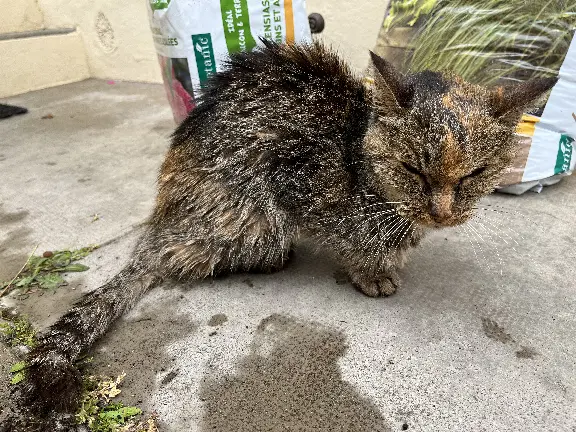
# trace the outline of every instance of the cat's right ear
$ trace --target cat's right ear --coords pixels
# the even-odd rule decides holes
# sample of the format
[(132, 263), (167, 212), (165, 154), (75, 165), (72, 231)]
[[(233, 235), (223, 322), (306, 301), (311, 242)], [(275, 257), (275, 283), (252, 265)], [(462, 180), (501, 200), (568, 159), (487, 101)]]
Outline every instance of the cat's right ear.
[(554, 86), (558, 80), (557, 76), (550, 78), (538, 78), (523, 82), (511, 85), (498, 87), (492, 90), (490, 94), (490, 103), (492, 107), (492, 113), (494, 117), (505, 123), (514, 124), (518, 122), (524, 110), (540, 98)]
[(374, 77), (374, 84), (375, 88), (374, 101), (377, 109), (381, 114), (386, 116), (403, 114), (405, 108), (409, 102), (409, 95), (405, 84), (404, 76), (389, 62), (371, 51), (370, 52), (372, 64), (375, 70)]

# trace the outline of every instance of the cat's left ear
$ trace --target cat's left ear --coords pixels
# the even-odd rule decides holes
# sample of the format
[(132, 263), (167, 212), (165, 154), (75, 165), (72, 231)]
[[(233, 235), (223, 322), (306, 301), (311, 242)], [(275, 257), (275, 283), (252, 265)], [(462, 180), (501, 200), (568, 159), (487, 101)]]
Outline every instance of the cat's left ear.
[(370, 50), (371, 60), (376, 72), (374, 75), (375, 92), (374, 96), (377, 109), (384, 115), (389, 115), (402, 114), (409, 103), (410, 95), (406, 85), (404, 76), (389, 62), (381, 57), (380, 57)]
[(552, 78), (539, 78), (508, 86), (498, 87), (490, 92), (490, 103), (492, 107), (494, 117), (506, 123), (514, 124), (518, 121), (524, 110), (534, 103), (557, 83), (558, 79), (556, 76)]

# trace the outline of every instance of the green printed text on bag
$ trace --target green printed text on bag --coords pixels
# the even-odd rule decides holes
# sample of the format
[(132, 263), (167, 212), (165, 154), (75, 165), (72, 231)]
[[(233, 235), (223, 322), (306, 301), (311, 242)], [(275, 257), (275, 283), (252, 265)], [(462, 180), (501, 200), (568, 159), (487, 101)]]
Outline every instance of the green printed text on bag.
[(573, 145), (574, 139), (571, 137), (563, 134), (560, 139), (558, 152), (556, 161), (555, 170), (555, 174), (563, 173), (570, 170), (571, 160), (573, 152)]
[(252, 50), (257, 45), (251, 33), (248, 9), (247, 0), (220, 0), (221, 11), (226, 43), (229, 53)]
[(206, 82), (212, 75), (216, 73), (216, 66), (211, 36), (208, 32), (207, 34), (202, 34), (192, 35), (195, 56), (201, 87), (204, 88)]

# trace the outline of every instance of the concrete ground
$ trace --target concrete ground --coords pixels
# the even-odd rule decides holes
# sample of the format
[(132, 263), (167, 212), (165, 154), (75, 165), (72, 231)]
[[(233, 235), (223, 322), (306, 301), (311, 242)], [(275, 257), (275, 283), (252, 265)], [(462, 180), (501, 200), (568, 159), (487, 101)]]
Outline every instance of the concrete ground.
[[(576, 176), (538, 193), (517, 197), (494, 195), (482, 202), (478, 221), (465, 228), (435, 232), (416, 252), (403, 272), (403, 288), (391, 298), (371, 299), (354, 290), (329, 258), (314, 255), (302, 244), (286, 269), (274, 275), (238, 275), (201, 283), (167, 284), (151, 292), (93, 349), (96, 372), (109, 374), (128, 373), (121, 398), (159, 416), (161, 431), (216, 431), (231, 432), (266, 431), (491, 431), (576, 431), (576, 271), (574, 267)], [(85, 260), (91, 270), (69, 276), (70, 284), (54, 293), (34, 294), (23, 300), (10, 296), (2, 301), (28, 314), (40, 328), (54, 321), (83, 293), (94, 289), (121, 268), (153, 203), (155, 176), (174, 126), (162, 86), (91, 80), (10, 98), (6, 102), (29, 107), (29, 114), (0, 121), (0, 281), (12, 278), (37, 244), (37, 252), (106, 243)]]

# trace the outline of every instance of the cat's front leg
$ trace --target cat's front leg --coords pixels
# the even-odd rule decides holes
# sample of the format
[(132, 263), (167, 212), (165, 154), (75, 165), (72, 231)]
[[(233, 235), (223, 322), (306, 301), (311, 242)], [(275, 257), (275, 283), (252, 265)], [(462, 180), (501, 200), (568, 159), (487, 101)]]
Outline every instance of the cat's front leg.
[(366, 295), (372, 297), (390, 296), (396, 292), (400, 285), (400, 280), (395, 270), (388, 270), (387, 272), (374, 275), (367, 274), (361, 271), (350, 269), (348, 273), (351, 281), (354, 286)]
[(330, 244), (346, 271), (353, 285), (366, 295), (372, 297), (389, 296), (395, 293), (400, 285), (400, 279), (398, 275), (398, 270), (403, 267), (409, 250), (418, 244), (423, 235), (423, 231), (416, 228), (400, 232), (399, 238), (392, 238), (390, 245), (385, 241), (391, 237), (385, 233), (381, 236), (381, 240), (377, 242), (377, 238), (373, 233), (374, 229), (368, 229), (363, 232), (356, 228), (356, 235), (347, 235), (351, 230), (345, 227), (341, 233), (324, 237), (324, 243)]
[(354, 253), (347, 253), (341, 256), (341, 261), (344, 266), (353, 285), (367, 296), (374, 297), (389, 296), (395, 293), (400, 286), (400, 278), (397, 271), (404, 265), (407, 255), (405, 249), (392, 249), (377, 251), (372, 250), (364, 251), (355, 250)]

